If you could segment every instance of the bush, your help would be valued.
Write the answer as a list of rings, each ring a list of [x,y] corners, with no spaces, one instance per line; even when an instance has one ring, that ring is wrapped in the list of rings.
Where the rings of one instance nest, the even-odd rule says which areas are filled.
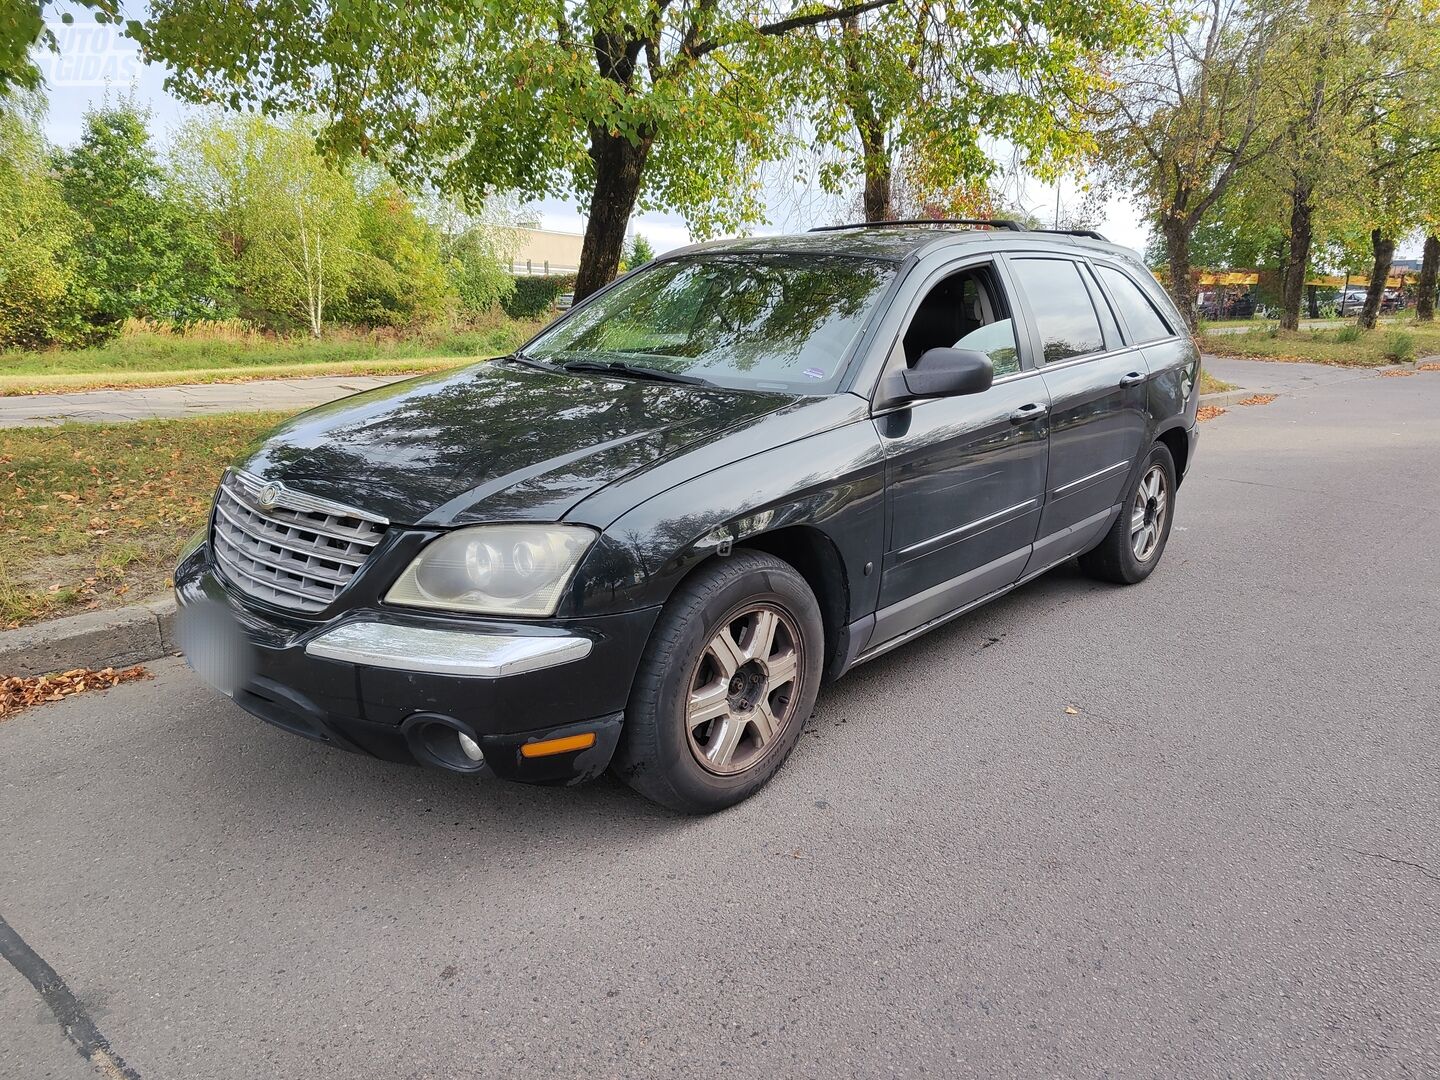
[[[1340,343],[1352,343],[1359,340],[1362,332],[1358,325],[1351,325],[1338,330],[1334,335],[1333,340]]]
[[[1385,343],[1385,356],[1394,362],[1401,363],[1414,359],[1416,351],[1415,339],[1411,334],[1403,332],[1393,332],[1387,335]]]
[[[519,319],[534,318],[548,314],[553,308],[561,295],[573,291],[576,280],[576,274],[534,277],[516,277],[514,291],[502,301],[502,307],[509,316]]]

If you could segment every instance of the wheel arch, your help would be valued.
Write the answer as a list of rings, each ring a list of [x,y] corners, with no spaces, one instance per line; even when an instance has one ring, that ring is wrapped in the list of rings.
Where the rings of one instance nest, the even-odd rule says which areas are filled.
[[[1189,448],[1189,438],[1183,427],[1174,426],[1158,433],[1155,441],[1165,446],[1170,452],[1175,468],[1175,480],[1177,490],[1185,475],[1188,462]]]

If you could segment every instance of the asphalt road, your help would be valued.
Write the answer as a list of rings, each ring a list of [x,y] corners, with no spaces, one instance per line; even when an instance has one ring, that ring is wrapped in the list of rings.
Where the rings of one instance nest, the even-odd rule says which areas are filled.
[[[563,1076],[1434,1076],[1440,1073],[1440,601],[1440,373],[1393,378],[1329,370],[1267,407],[1237,408],[1207,425],[1162,567],[1142,587],[1099,587],[1065,568],[830,687],[792,761],[757,799],[709,820],[677,819],[608,782],[577,790],[529,789],[374,763],[307,744],[249,719],[170,660],[155,665],[155,680],[32,710],[0,726],[0,915],[58,975],[134,1076],[157,1078]],[[0,1077],[94,1076],[25,979],[0,963]]]

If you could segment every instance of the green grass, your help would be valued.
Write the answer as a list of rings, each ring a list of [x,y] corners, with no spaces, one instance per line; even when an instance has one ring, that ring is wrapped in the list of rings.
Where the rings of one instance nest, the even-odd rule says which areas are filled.
[[[158,592],[168,584],[176,554],[187,537],[204,524],[218,475],[246,446],[284,418],[284,413],[249,413],[189,419],[0,430],[0,626],[16,626],[39,619],[133,602]]]
[[[1440,324],[1389,323],[1370,331],[1360,331],[1354,324],[1333,329],[1285,332],[1274,326],[1241,334],[1220,335],[1200,334],[1199,341],[1202,351],[1222,355],[1295,362],[1312,362],[1343,366],[1379,367],[1440,353]]]
[[[1202,368],[1200,379],[1200,391],[1202,395],[1207,394],[1221,393],[1236,389],[1236,385],[1217,379]]]
[[[540,324],[497,318],[492,324],[459,331],[420,331],[404,335],[336,330],[321,339],[267,336],[226,323],[180,333],[152,324],[132,324],[117,338],[97,348],[0,353],[0,394],[9,395],[109,387],[169,385],[259,378],[420,372],[441,369],[508,352],[534,333]]]

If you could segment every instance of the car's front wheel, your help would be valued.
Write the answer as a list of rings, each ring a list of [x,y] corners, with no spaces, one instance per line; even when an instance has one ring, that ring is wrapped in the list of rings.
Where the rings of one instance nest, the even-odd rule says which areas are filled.
[[[1137,583],[1150,575],[1158,563],[1168,540],[1173,515],[1176,477],[1172,455],[1164,444],[1157,442],[1152,447],[1112,527],[1100,544],[1080,557],[1081,568],[1088,574],[1101,580],[1124,584]]]
[[[761,552],[742,550],[699,568],[672,596],[658,620],[637,674],[613,768],[633,789],[662,804],[689,813],[713,812],[743,800],[764,784],[787,759],[815,702],[823,659],[823,626],[818,603],[804,578],[791,565]]]

